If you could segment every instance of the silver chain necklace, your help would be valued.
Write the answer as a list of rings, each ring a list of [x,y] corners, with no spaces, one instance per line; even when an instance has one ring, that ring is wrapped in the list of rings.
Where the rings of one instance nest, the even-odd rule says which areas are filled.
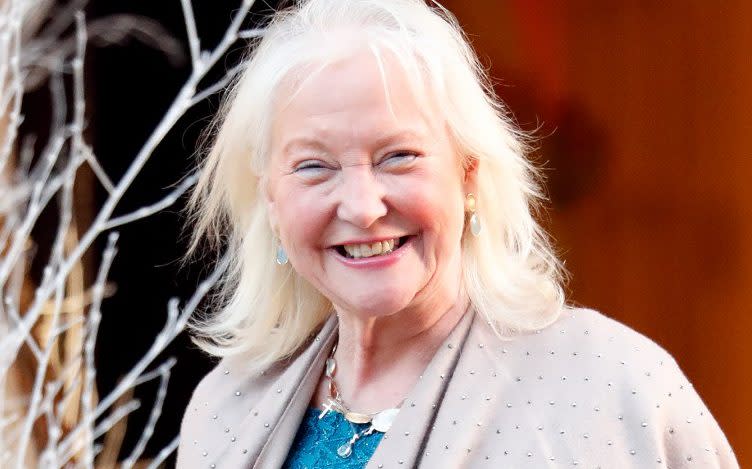
[[[399,411],[399,407],[387,409],[375,413],[369,414],[354,412],[347,407],[341,398],[334,377],[336,370],[336,361],[333,357],[337,347],[335,344],[330,355],[326,362],[325,373],[328,383],[327,387],[328,391],[327,401],[324,407],[318,418],[321,419],[330,411],[335,411],[343,415],[346,420],[352,424],[370,424],[369,428],[357,432],[353,426],[353,436],[345,443],[336,449],[338,456],[342,458],[348,458],[352,453],[353,444],[361,438],[368,436],[375,432],[385,433],[392,425]]]

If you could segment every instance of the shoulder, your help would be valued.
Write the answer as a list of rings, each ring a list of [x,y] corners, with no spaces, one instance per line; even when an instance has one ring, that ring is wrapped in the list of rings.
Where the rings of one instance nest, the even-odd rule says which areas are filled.
[[[666,350],[649,338],[625,325],[594,310],[581,308],[565,308],[557,321],[547,327],[519,339],[520,345],[532,349],[540,360],[551,363],[551,367],[583,374],[583,379],[606,379],[606,387],[621,385],[619,389],[636,396],[642,387],[646,389],[645,395],[654,395],[657,386],[664,388],[691,386],[673,358]]]
[[[183,415],[179,441],[177,467],[205,467],[195,463],[208,461],[204,457],[214,457],[217,461],[232,453],[228,448],[229,444],[244,440],[245,448],[250,458],[257,454],[264,435],[243,433],[237,430],[247,427],[247,419],[264,422],[264,428],[271,428],[286,409],[286,404],[297,389],[314,359],[320,355],[320,350],[330,344],[336,334],[336,319],[331,319],[314,335],[290,357],[279,360],[263,371],[255,371],[253,358],[245,354],[238,354],[223,358],[198,384]]]
[[[492,347],[494,366],[517,379],[532,403],[537,399],[549,404],[549,411],[594,425],[590,433],[610,431],[612,440],[652,449],[662,454],[655,457],[672,467],[680,467],[692,460],[715,467],[737,467],[732,451],[717,423],[672,356],[655,342],[630,328],[593,310],[565,308],[556,322],[543,329],[509,339],[498,339]]]
[[[549,327],[536,334],[545,334],[546,340],[564,345],[579,345],[596,353],[597,358],[597,348],[601,348],[605,351],[614,352],[630,352],[649,359],[667,359],[672,360],[671,356],[660,346],[646,336],[615,320],[610,318],[595,310],[582,308],[564,308],[561,313],[559,319]]]
[[[239,409],[245,396],[235,396],[239,389],[249,387],[258,387],[266,376],[249,376],[243,365],[243,361],[237,357],[223,358],[207,375],[205,375],[194,390],[188,405],[185,410],[181,425],[178,452],[178,462],[177,467],[193,467],[191,462],[185,459],[197,451],[199,446],[205,448],[211,445],[206,441],[212,437],[206,433],[208,428],[213,428],[212,423],[218,419],[217,415],[221,415],[224,421],[230,415],[238,414]]]
[[[537,369],[548,370],[566,382],[565,372],[569,370],[589,380],[608,377],[623,383],[640,383],[644,381],[658,381],[646,379],[661,377],[662,381],[687,381],[675,361],[667,351],[650,339],[625,325],[593,310],[580,308],[564,308],[555,322],[542,329],[509,337],[497,338],[488,326],[479,325],[474,328],[471,340],[485,341],[496,344],[489,349],[495,362],[506,366],[523,367],[530,365]]]

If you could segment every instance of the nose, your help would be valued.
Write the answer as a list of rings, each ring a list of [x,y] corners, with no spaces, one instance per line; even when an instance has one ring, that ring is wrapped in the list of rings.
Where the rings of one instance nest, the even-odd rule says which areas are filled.
[[[342,179],[339,191],[339,197],[337,211],[337,216],[342,220],[364,229],[369,227],[387,213],[387,207],[384,201],[385,191],[383,184],[374,176],[372,165],[360,165],[342,169]]]

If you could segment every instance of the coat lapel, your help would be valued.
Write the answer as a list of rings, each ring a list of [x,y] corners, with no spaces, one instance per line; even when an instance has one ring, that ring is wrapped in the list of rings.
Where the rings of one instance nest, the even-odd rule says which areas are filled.
[[[333,314],[308,346],[288,363],[283,362],[270,369],[260,377],[248,377],[237,383],[212,383],[206,390],[206,401],[214,398],[228,403],[221,409],[213,411],[227,418],[227,434],[208,425],[202,428],[191,429],[196,433],[205,434],[201,439],[216,444],[203,454],[216,455],[212,458],[193,460],[189,458],[183,461],[184,467],[213,467],[209,464],[212,460],[221,461],[216,467],[237,468],[272,468],[281,467],[318,382],[327,356],[336,337],[336,318]],[[242,370],[242,362],[225,362],[214,374],[222,377],[222,368],[229,368],[234,371],[227,378],[237,374],[234,370]],[[249,404],[248,411],[236,404],[238,398]],[[239,391],[233,395],[234,388]],[[229,397],[221,399],[226,393]]]
[[[309,346],[289,364],[282,363],[276,376],[270,371],[268,379],[255,390],[249,389],[247,396],[252,399],[253,408],[240,422],[238,426],[242,430],[236,442],[214,449],[214,454],[221,455],[222,467],[251,467],[256,469],[280,468],[284,462],[322,374],[325,362],[337,336],[337,325],[336,316],[332,315]],[[417,467],[420,463],[423,449],[431,434],[431,429],[455,370],[462,349],[476,314],[471,309],[462,318],[438,350],[405,401],[392,427],[382,440],[366,468],[375,469],[382,467]]]
[[[417,467],[420,463],[423,450],[431,432],[436,415],[441,406],[447,388],[456,368],[459,357],[475,315],[474,310],[468,310],[438,350],[415,386],[406,398],[398,415],[389,431],[384,436],[366,467],[368,469],[374,469],[390,467]]]
[[[337,335],[336,316],[332,315],[313,344],[314,352],[303,362],[297,359],[291,367],[295,369],[294,373],[285,373],[275,385],[276,389],[289,390],[275,402],[263,403],[262,405],[275,405],[279,407],[279,416],[255,463],[252,468],[276,468],[281,467],[285,460],[304,415],[307,409],[321,377],[326,360],[333,346]]]

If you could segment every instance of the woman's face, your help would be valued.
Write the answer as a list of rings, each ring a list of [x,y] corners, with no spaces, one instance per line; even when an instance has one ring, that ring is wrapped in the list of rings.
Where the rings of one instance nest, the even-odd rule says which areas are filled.
[[[441,302],[455,302],[460,288],[460,244],[464,221],[464,202],[468,179],[451,142],[443,118],[435,110],[434,103],[418,104],[401,70],[387,61],[383,64],[388,83],[383,83],[377,62],[368,52],[354,57],[328,66],[320,73],[309,76],[299,90],[290,86],[281,90],[273,116],[271,140],[271,155],[266,192],[272,228],[277,232],[294,269],[331,301],[340,314],[345,311],[366,318],[390,315],[409,308],[441,307]]]

